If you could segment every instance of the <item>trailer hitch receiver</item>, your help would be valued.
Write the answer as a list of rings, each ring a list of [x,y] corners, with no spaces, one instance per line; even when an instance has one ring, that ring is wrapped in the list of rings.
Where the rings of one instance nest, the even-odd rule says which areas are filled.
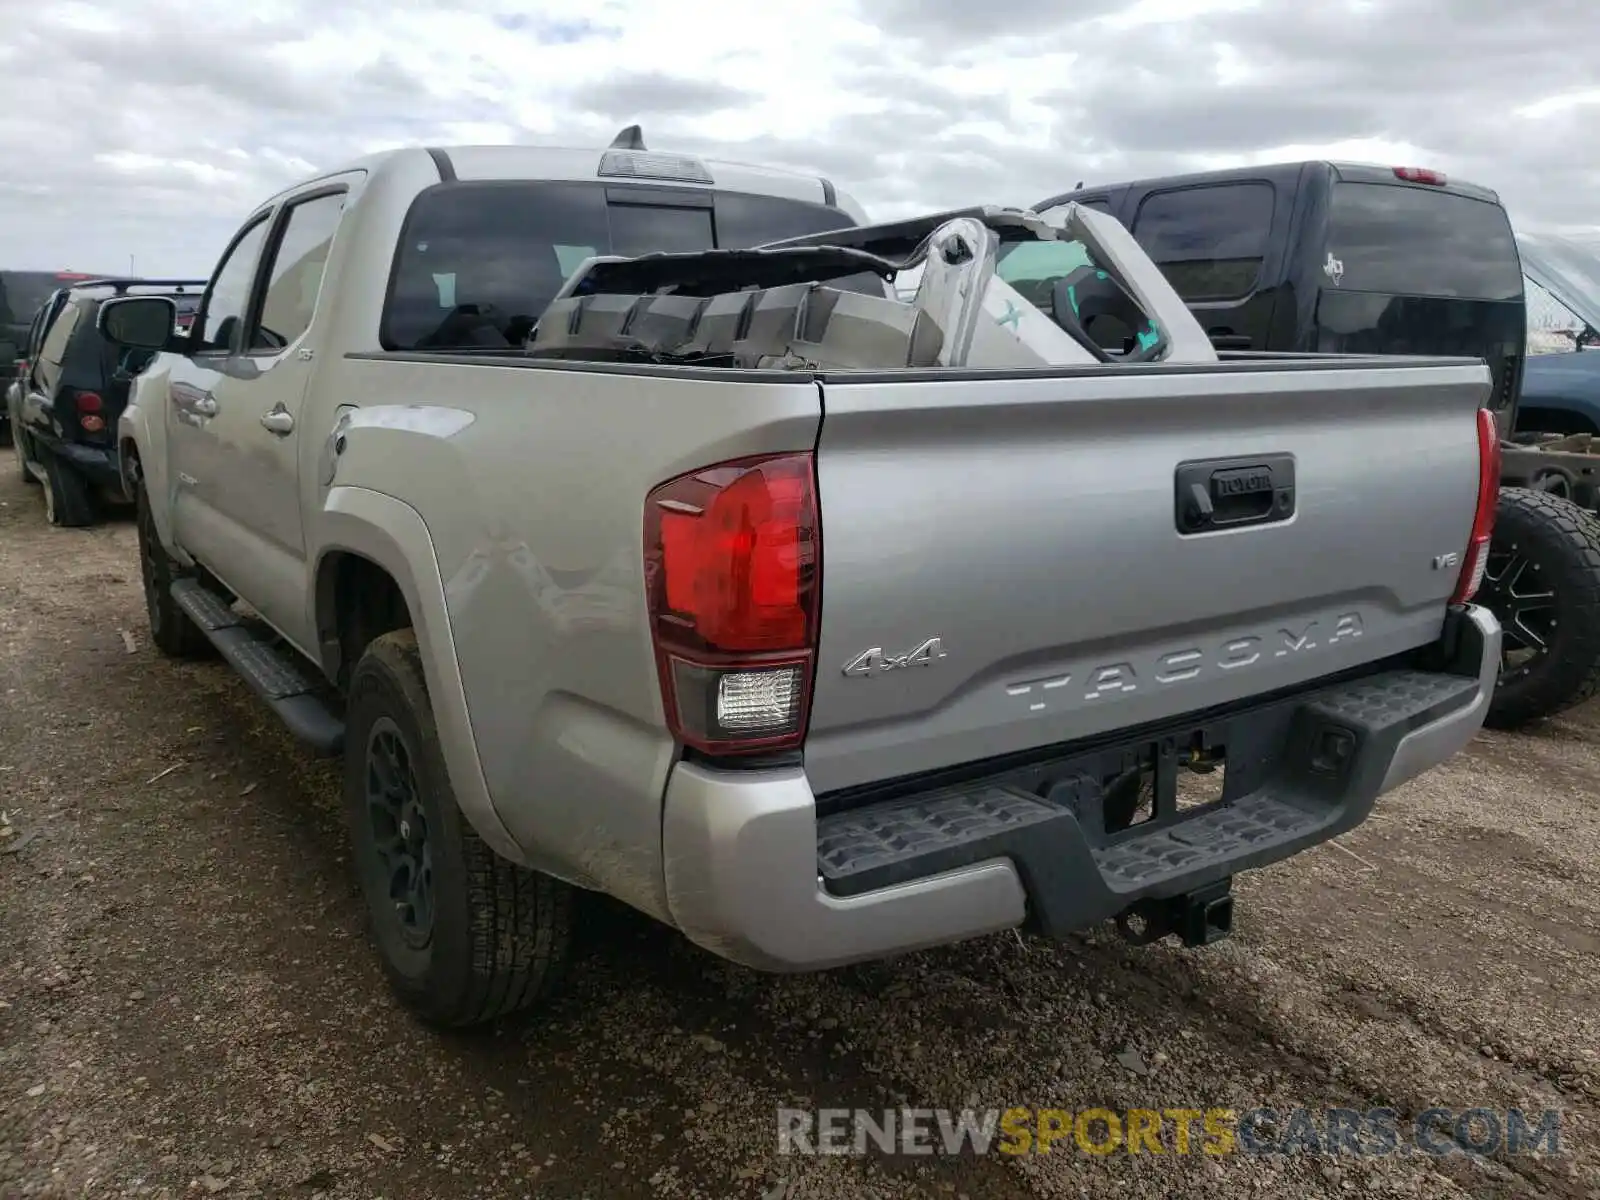
[[[1126,941],[1136,945],[1147,945],[1170,935],[1178,936],[1185,947],[1198,947],[1219,941],[1232,933],[1233,901],[1230,877],[1191,892],[1168,898],[1139,901],[1114,919],[1119,932]]]

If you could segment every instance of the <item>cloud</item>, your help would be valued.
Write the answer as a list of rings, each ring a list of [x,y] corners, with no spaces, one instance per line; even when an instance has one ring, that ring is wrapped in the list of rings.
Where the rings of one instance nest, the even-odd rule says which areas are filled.
[[[0,266],[116,270],[205,273],[246,212],[270,193],[313,172],[387,146],[495,141],[603,147],[623,124],[641,122],[649,145],[823,173],[883,218],[976,201],[1030,203],[1074,185],[1252,162],[1331,156],[1435,167],[1498,189],[1518,225],[1600,233],[1600,159],[1592,132],[1600,112],[1591,56],[1580,52],[1587,0],[1330,0],[1311,6],[1275,0],[1014,0],[1004,8],[963,0],[677,0],[594,0],[577,13],[550,0],[441,0],[418,2],[271,0],[231,7],[164,0],[57,0],[56,4],[6,5],[0,67]]]
[[[674,117],[697,116],[738,107],[755,99],[755,93],[716,82],[674,77],[658,70],[639,74],[620,74],[579,86],[567,94],[566,99],[576,109],[622,119],[641,113]]]

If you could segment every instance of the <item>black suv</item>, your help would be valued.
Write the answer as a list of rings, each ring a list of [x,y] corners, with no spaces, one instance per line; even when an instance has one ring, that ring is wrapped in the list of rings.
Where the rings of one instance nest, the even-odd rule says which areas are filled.
[[[118,295],[141,294],[169,296],[178,306],[180,323],[196,309],[206,281],[186,280],[94,279],[54,291],[33,316],[22,355],[25,369],[8,391],[7,400],[15,453],[22,478],[45,485],[47,517],[53,525],[82,526],[96,522],[100,499],[125,504],[116,446],[116,422],[127,402],[132,380],[155,357],[152,352],[117,349],[100,334],[97,321],[101,303]]]
[[[1514,729],[1600,695],[1600,460],[1600,441],[1548,423],[1548,407],[1519,416],[1528,331],[1523,265],[1511,222],[1495,192],[1427,168],[1308,161],[1076,188],[1033,206],[1047,217],[1070,200],[1117,217],[1159,267],[1223,355],[1268,352],[1455,355],[1484,360],[1493,380],[1489,402],[1502,432],[1499,504],[1486,575],[1475,601],[1494,612],[1503,627],[1502,669],[1485,724]],[[1408,446],[1398,421],[1391,440],[1372,449],[1393,462],[1396,475],[1428,469],[1429,446]],[[1131,330],[1108,320],[1089,335],[1114,350],[1129,345]]]

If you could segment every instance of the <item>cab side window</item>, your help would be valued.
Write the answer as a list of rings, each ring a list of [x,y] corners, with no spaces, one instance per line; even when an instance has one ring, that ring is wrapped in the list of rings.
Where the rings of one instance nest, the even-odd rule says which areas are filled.
[[[257,263],[269,225],[268,216],[262,215],[235,243],[213,277],[198,338],[191,352],[224,352],[232,350],[249,301]]]
[[[306,332],[312,319],[331,246],[347,200],[345,192],[328,193],[290,204],[286,212],[283,231],[272,254],[266,291],[259,320],[255,324],[250,341],[251,353],[274,353],[292,344]]]
[[[1274,201],[1273,187],[1264,181],[1204,186],[1150,193],[1140,204],[1132,231],[1139,244],[1185,302],[1236,300],[1251,294],[1257,284],[1270,233]]]

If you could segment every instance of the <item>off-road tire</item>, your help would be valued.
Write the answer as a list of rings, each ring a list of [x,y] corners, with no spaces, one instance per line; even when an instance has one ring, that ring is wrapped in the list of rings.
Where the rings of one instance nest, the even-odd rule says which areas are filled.
[[[356,869],[366,901],[371,931],[388,981],[400,1000],[428,1024],[444,1027],[477,1026],[530,1007],[556,986],[571,940],[572,887],[504,860],[480,839],[459,810],[444,765],[415,635],[410,629],[383,634],[368,645],[353,670],[349,688],[345,745],[344,798]],[[379,836],[368,807],[369,751],[375,732],[397,733],[409,757],[416,800],[424,815],[431,868],[430,927],[422,944],[414,927],[409,933],[391,895],[392,874],[379,849]]]
[[[1511,550],[1527,559],[1527,573],[1539,580],[1538,589],[1552,591],[1554,623],[1545,638],[1549,650],[1529,664],[1501,674],[1484,723],[1495,729],[1516,729],[1576,706],[1600,692],[1600,519],[1567,499],[1528,489],[1507,487],[1500,492],[1490,562]],[[1508,627],[1516,618],[1490,580],[1486,580],[1477,597]]]
[[[152,518],[149,499],[144,483],[139,482],[135,494],[136,520],[142,577],[152,643],[164,654],[172,658],[189,659],[209,657],[214,650],[203,632],[178,605],[171,593],[170,586],[176,574],[175,564],[161,543]]]
[[[51,525],[66,528],[86,527],[96,523],[98,512],[93,491],[82,475],[53,454],[46,452],[41,458],[46,474],[45,488],[46,518]]]

